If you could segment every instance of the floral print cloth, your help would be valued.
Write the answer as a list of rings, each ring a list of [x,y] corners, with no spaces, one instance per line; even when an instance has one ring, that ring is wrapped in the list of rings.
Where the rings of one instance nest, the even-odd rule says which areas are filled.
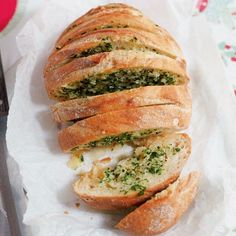
[[[233,87],[236,96],[236,0],[197,0],[194,11],[193,16],[196,17],[200,15],[204,14],[209,23],[217,46],[219,50],[224,64],[226,69],[226,75],[228,80],[229,80]]]

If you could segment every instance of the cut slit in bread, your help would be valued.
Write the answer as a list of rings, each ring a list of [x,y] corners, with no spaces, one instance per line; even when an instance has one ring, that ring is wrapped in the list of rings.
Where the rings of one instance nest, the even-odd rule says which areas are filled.
[[[144,35],[146,31],[147,32],[152,32],[159,35],[164,35],[169,41],[172,40],[175,44],[175,42],[171,37],[167,31],[156,25],[144,16],[140,15],[139,16],[135,15],[131,15],[124,12],[120,13],[121,12],[116,12],[112,14],[106,13],[102,15],[98,18],[93,18],[83,23],[67,32],[60,37],[57,42],[55,46],[56,50],[61,50],[65,46],[74,41],[83,37],[92,32],[96,32],[97,30],[106,29],[128,28],[135,29],[142,31]],[[177,43],[176,46],[177,48]]]
[[[106,52],[93,55],[88,57],[76,59],[69,63],[56,69],[52,72],[45,71],[45,83],[49,96],[57,100],[65,100],[102,94],[131,89],[140,87],[156,85],[175,85],[186,84],[188,81],[188,77],[186,73],[184,64],[174,59],[151,52],[146,52],[131,50],[118,50],[116,51]]]
[[[73,121],[112,111],[140,107],[156,105],[175,104],[187,109],[191,110],[191,99],[188,87],[185,85],[181,85],[177,86],[150,86],[133,89],[109,94],[94,96],[86,98],[80,98],[57,103],[50,107],[55,121],[62,122]]]
[[[142,205],[122,219],[116,226],[116,228],[126,231],[135,235],[155,235],[164,232],[174,225],[187,210],[195,197],[197,192],[198,184],[200,176],[198,172],[192,172],[184,178],[178,180],[172,184],[165,190],[161,192],[156,194],[153,198]]]
[[[58,136],[60,145],[64,152],[70,152],[76,150],[84,150],[99,146],[111,146],[118,143],[122,144],[131,142],[138,139],[157,133],[160,133],[178,131],[187,128],[189,124],[191,114],[191,110],[180,107],[176,105],[155,105],[153,106],[148,106],[108,112],[91,117],[85,119],[77,122],[73,125],[60,131]]]
[[[105,210],[121,209],[134,206],[143,202],[154,194],[166,188],[171,183],[177,179],[189,156],[191,151],[191,141],[187,134],[173,134],[160,137],[156,137],[148,147],[137,147],[134,153],[131,157],[119,161],[116,167],[110,168],[99,164],[95,164],[91,171],[82,175],[78,181],[74,184],[74,189],[81,199],[85,201],[90,206],[94,208]]]
[[[104,15],[105,14],[109,13],[111,14],[115,12],[121,12],[132,15],[141,16],[143,15],[139,10],[133,7],[129,6],[125,4],[115,3],[111,4],[110,4],[99,6],[90,10],[86,13],[77,19],[73,22],[63,31],[58,40],[59,41],[62,37],[70,32],[74,29],[81,26],[81,24],[88,21],[92,19],[95,19]]]
[[[166,37],[162,34],[158,35],[148,32],[144,34],[138,30],[134,29],[127,28],[123,29],[119,28],[117,29],[107,29],[99,30],[95,32],[88,34],[82,38],[74,41],[64,47],[60,50],[52,53],[48,59],[48,62],[45,71],[51,71],[76,59],[77,58],[86,57],[95,54],[103,52],[107,52],[117,50],[132,50],[151,51],[168,56],[174,59],[177,58],[182,61],[184,57],[182,57],[178,47],[172,41],[168,42]]]
[[[112,71],[106,74],[97,74],[90,76],[86,78],[81,81],[65,85],[56,93],[58,97],[66,100],[80,97],[84,97],[93,96],[121,91],[140,87],[157,85],[161,86],[164,85],[168,85],[181,84],[181,78],[178,78],[178,76],[167,72],[150,69],[146,68],[136,69],[131,69],[123,69]]]

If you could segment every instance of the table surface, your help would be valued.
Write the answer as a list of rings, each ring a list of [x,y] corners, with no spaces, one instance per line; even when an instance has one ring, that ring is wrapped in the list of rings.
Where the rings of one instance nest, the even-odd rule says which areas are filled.
[[[226,83],[231,84],[232,92],[236,93],[236,0],[199,0],[197,1],[191,0],[194,1],[195,6],[193,10],[193,17],[197,17],[201,15],[204,15],[208,21],[211,28],[213,37],[221,55],[223,63],[225,67],[226,79]],[[16,41],[16,36],[30,17],[37,11],[37,9],[43,6],[47,0],[18,0],[15,11],[8,24],[0,34],[0,44],[6,81],[6,84],[10,102],[13,95],[13,91],[15,80],[15,72],[20,59],[20,54],[17,48]],[[5,214],[2,209],[1,196],[0,194],[0,236],[9,236],[9,230],[6,219]],[[2,19],[0,15],[0,25]],[[14,2],[16,0],[10,0]]]

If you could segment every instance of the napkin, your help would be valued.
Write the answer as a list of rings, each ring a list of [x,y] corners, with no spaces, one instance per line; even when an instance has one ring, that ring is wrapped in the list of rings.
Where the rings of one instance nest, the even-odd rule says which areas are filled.
[[[7,145],[10,154],[18,164],[23,180],[23,185],[27,193],[26,198],[27,207],[24,217],[24,223],[31,227],[31,235],[38,236],[53,235],[57,236],[98,235],[124,235],[119,231],[114,229],[114,225],[128,212],[114,213],[108,213],[92,210],[82,203],[73,192],[72,185],[77,178],[78,172],[88,170],[95,159],[110,156],[116,161],[121,154],[128,154],[132,152],[132,148],[127,145],[120,147],[116,147],[113,151],[108,149],[96,150],[85,154],[85,165],[75,171],[68,168],[67,163],[69,156],[61,152],[57,142],[57,125],[52,119],[49,108],[53,102],[48,99],[43,82],[43,68],[55,41],[64,28],[72,21],[97,5],[106,4],[113,1],[95,0],[84,1],[80,0],[50,0],[26,24],[17,37],[18,48],[22,57],[16,73],[16,83],[8,120],[7,139]],[[193,2],[186,0],[152,0],[146,1],[138,0],[120,1],[127,3],[141,10],[154,21],[168,30],[174,37],[182,48],[186,58],[193,100],[193,111],[190,128],[186,131],[192,138],[192,154],[183,172],[185,174],[192,170],[199,170],[201,174],[200,186],[196,199],[188,211],[175,226],[164,234],[168,236],[180,235],[185,236],[208,236],[235,235],[236,225],[236,136],[235,128],[236,112],[235,99],[226,81],[220,57],[214,45],[207,23],[203,17],[193,18],[191,16]]]

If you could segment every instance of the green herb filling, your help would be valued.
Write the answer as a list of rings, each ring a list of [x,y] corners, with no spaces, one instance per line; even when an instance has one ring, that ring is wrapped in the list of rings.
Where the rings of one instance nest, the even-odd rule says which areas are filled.
[[[145,86],[164,85],[172,85],[177,83],[176,74],[175,76],[167,72],[160,71],[156,71],[153,69],[120,69],[122,70],[115,71],[108,74],[99,74],[88,77],[80,81],[64,86],[57,92],[57,96],[66,99],[75,99],[73,98],[92,96],[108,93],[136,88]]]
[[[130,26],[126,25],[116,24],[118,25],[104,25],[100,27],[101,29],[114,28],[127,28]],[[97,29],[98,28],[94,29],[97,30]]]
[[[103,25],[99,27],[95,28],[92,29],[92,30],[81,32],[80,35],[84,35],[91,32],[101,29],[116,28],[127,28],[130,26],[126,25],[116,24],[118,25]],[[59,45],[57,47],[56,45],[56,50],[59,50],[63,47]],[[77,25],[72,26],[74,27],[69,28],[69,30],[67,32],[71,30],[73,28],[77,26]],[[68,42],[71,42],[72,40],[72,38],[68,38]]]
[[[147,130],[132,132],[125,132],[117,136],[108,136],[99,140],[93,141],[87,144],[82,145],[71,150],[73,152],[77,150],[86,149],[97,147],[111,146],[112,145],[119,144],[124,145],[125,143],[129,143],[138,139],[147,137],[148,136],[161,133],[161,131],[157,129],[145,129]]]
[[[112,42],[112,40],[108,37],[104,37],[106,38],[102,38],[102,42],[97,45],[97,46],[90,48],[87,49],[81,52],[71,54],[68,58],[63,61],[55,66],[54,69],[58,68],[58,67],[66,64],[71,62],[72,61],[76,58],[88,57],[89,56],[100,53],[106,52],[110,52],[114,50],[132,50],[134,49],[142,51],[149,51],[159,54],[159,52],[154,48],[147,47],[136,41],[139,40],[135,37],[134,37],[129,40],[131,42],[128,44],[119,44]]]
[[[120,192],[122,192],[126,194],[131,191],[134,191],[138,193],[138,195],[143,195],[147,187],[148,183],[147,175],[161,175],[164,170],[164,165],[166,161],[166,156],[167,156],[166,152],[165,147],[158,147],[152,148],[144,148],[140,153],[136,153],[131,157],[127,159],[122,161],[114,168],[107,168],[104,170],[104,174],[100,180],[100,186],[105,186],[110,187],[115,190],[117,183],[122,183],[122,188],[118,187]]]
[[[99,53],[104,52],[109,52],[113,50],[113,48],[112,43],[108,40],[103,40],[103,42],[99,44],[95,47],[94,48],[90,48],[77,54],[73,54],[69,57],[74,58],[78,58],[85,57]]]

